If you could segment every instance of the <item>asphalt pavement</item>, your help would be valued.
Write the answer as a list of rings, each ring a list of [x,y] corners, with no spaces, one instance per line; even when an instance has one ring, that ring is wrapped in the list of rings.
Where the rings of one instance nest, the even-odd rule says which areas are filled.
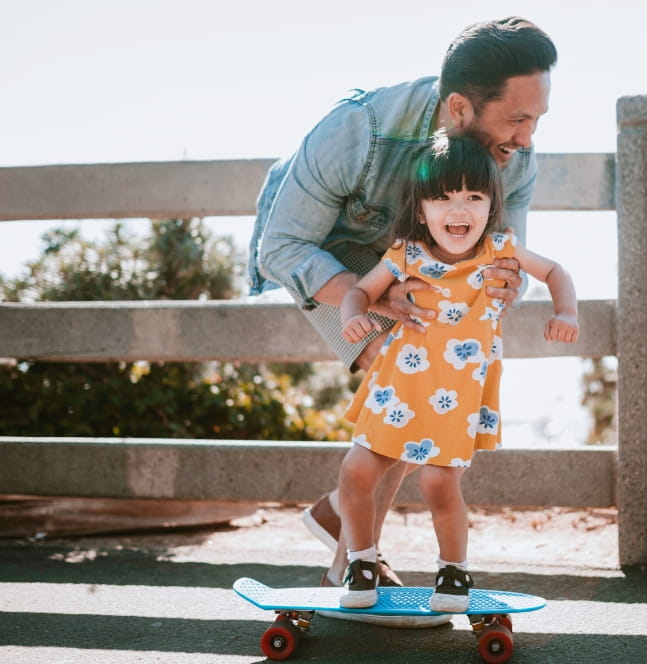
[[[263,509],[226,527],[89,537],[0,540],[0,664],[249,664],[267,661],[260,650],[260,637],[274,616],[243,601],[230,589],[236,577],[249,576],[274,586],[318,585],[331,554],[304,530],[297,507],[267,506]],[[541,595],[547,599],[547,606],[539,611],[514,615],[515,664],[632,664],[647,662],[647,574],[644,568],[620,569],[615,562],[614,525],[605,514],[555,513],[542,523],[540,514],[518,519],[511,512],[505,517],[483,514],[473,520],[471,542],[474,575],[478,586]],[[398,629],[318,617],[291,660],[295,662],[358,663],[370,662],[467,664],[481,662],[467,618],[457,615],[449,625],[424,629]],[[429,585],[433,571],[433,540],[423,514],[401,512],[390,515],[382,542],[394,566],[408,585]]]

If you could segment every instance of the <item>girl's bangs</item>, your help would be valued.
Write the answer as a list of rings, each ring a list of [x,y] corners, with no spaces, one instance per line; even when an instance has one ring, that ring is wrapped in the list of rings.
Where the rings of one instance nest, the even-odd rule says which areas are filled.
[[[434,151],[428,152],[420,162],[417,175],[417,186],[419,193],[423,199],[433,198],[441,195],[445,192],[460,191],[464,186],[469,190],[491,193],[498,173],[493,173],[493,166],[489,158],[485,158],[483,152],[470,149],[472,146],[464,142],[452,141],[446,150],[439,153]]]

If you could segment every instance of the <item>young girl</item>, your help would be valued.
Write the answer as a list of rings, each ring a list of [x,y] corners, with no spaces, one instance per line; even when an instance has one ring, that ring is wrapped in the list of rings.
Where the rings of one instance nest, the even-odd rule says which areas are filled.
[[[500,445],[499,389],[502,349],[500,317],[502,304],[487,295],[482,272],[498,257],[515,257],[523,270],[548,285],[556,312],[545,325],[544,336],[549,341],[574,342],[578,337],[577,303],[573,282],[561,266],[518,245],[514,236],[501,232],[502,207],[499,168],[481,143],[467,137],[449,138],[441,132],[413,159],[413,175],[405,186],[401,211],[395,222],[393,243],[378,265],[345,295],[341,308],[344,337],[354,343],[379,326],[366,313],[395,280],[422,279],[434,288],[416,291],[416,304],[437,310],[437,318],[424,324],[424,333],[396,324],[353,398],[346,416],[355,423],[352,446],[341,465],[339,493],[343,532],[348,546],[349,567],[341,606],[355,608],[372,606],[377,600],[376,548],[373,539],[375,517],[374,490],[385,471],[399,460],[420,465],[420,489],[431,512],[440,553],[435,588],[430,604],[434,612],[466,611],[473,582],[467,568],[468,515],[459,484],[476,450],[494,450]]]

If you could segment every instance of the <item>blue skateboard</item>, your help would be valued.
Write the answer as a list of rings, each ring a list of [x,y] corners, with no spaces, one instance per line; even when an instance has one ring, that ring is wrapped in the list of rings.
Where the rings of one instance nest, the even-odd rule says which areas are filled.
[[[441,615],[429,609],[429,602],[434,589],[426,587],[378,587],[378,602],[370,608],[358,609],[347,609],[339,606],[339,598],[344,589],[327,587],[293,588],[272,588],[251,578],[240,578],[232,585],[235,592],[247,601],[264,610],[273,610],[277,614],[274,624],[265,631],[261,639],[261,649],[268,658],[274,660],[286,660],[296,649],[300,636],[309,630],[316,611],[371,614],[378,615],[424,616]],[[481,657],[487,664],[501,664],[509,661],[513,651],[512,621],[509,614],[533,611],[543,608],[546,603],[543,598],[531,595],[493,590],[470,589],[470,606],[464,614],[468,616],[474,633],[478,639],[478,650]]]

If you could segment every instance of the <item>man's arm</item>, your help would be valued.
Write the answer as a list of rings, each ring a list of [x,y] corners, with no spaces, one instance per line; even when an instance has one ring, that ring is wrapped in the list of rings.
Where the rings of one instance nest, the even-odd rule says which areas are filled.
[[[259,261],[261,270],[266,277],[286,288],[301,305],[313,305],[317,294],[321,297],[319,301],[339,305],[340,301],[338,288],[344,288],[352,279],[352,274],[330,253],[323,248],[349,197],[355,189],[363,171],[369,153],[371,136],[365,110],[357,104],[342,103],[324,118],[303,141],[276,195],[260,244]],[[334,278],[345,272],[340,280]]]
[[[527,218],[537,179],[537,166],[535,150],[532,148],[528,150],[521,150],[515,155],[514,159],[502,173],[503,186],[506,193],[504,204],[504,224],[507,230],[514,233],[521,244],[525,244],[527,232]],[[484,271],[485,278],[500,280],[506,284],[504,288],[499,287],[487,286],[488,295],[500,299],[504,302],[504,311],[522,298],[526,291],[528,285],[527,276],[520,269],[518,261],[512,258],[503,258],[494,260],[494,267]]]

